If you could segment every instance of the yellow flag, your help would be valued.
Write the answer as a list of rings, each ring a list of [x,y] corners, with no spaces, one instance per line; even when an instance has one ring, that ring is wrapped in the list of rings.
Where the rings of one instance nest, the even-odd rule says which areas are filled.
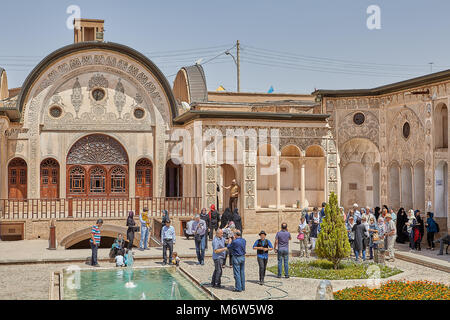
[[[220,85],[216,90],[217,91],[226,91],[224,87]]]

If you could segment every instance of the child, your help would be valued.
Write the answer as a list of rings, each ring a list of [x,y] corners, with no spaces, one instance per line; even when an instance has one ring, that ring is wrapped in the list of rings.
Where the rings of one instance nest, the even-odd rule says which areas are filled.
[[[124,267],[125,265],[124,260],[124,256],[120,255],[118,255],[115,257],[116,267]]]
[[[178,266],[179,266],[179,264],[181,260],[178,256],[177,253],[178,252],[173,252],[172,257],[172,264]]]

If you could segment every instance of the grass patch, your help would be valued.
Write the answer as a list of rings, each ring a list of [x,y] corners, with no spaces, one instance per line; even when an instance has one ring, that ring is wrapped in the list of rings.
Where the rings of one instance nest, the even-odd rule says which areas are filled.
[[[379,288],[371,289],[365,286],[359,286],[351,288],[347,288],[334,293],[334,298],[337,300],[450,300],[450,286],[439,283],[428,281],[414,281],[410,282],[398,281],[389,281],[386,283],[382,284]]]
[[[373,263],[356,263],[352,261],[345,261],[340,263],[337,270],[333,269],[333,264],[326,260],[320,260],[306,261],[296,261],[289,264],[289,272],[290,276],[305,278],[337,280],[360,279],[367,279],[374,276],[374,271],[378,272],[378,269],[373,269],[367,270],[372,266],[377,266],[379,269],[379,276],[382,278],[386,278],[403,272],[397,268],[392,268],[385,265],[380,265]],[[277,275],[277,266],[272,266],[267,269]]]

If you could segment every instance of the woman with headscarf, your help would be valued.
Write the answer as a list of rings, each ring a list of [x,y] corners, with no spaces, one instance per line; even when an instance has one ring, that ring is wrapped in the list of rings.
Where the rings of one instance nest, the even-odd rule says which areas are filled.
[[[426,249],[434,250],[435,246],[434,239],[434,237],[437,232],[437,226],[436,222],[433,217],[434,217],[434,213],[430,212],[427,212],[427,218],[425,226],[426,226],[427,230],[427,238],[428,248]]]
[[[163,209],[162,211],[163,215],[162,219],[162,223],[163,227],[165,225],[166,221],[170,221],[169,214],[167,210]]]
[[[226,208],[223,214],[222,215],[220,223],[220,227],[221,229],[225,228],[225,227],[232,219],[232,214],[230,208]]]
[[[396,242],[399,243],[404,243],[409,240],[408,239],[407,235],[403,231],[405,227],[405,225],[408,220],[407,214],[406,213],[403,207],[401,208],[400,208],[397,214],[397,218],[396,225],[397,233]]]
[[[209,215],[206,209],[207,208],[202,208],[200,215],[200,219],[204,220],[206,225],[205,244],[205,250],[209,249],[208,248],[208,236],[210,231],[211,233],[211,223]]]
[[[369,220],[369,227],[368,232],[369,230],[369,253],[370,255],[369,260],[372,260],[373,258],[373,252],[376,247],[376,240],[374,240],[374,236],[376,237],[378,234],[378,224],[377,224],[374,216],[371,216]]]
[[[344,222],[346,221],[346,216],[345,212],[344,207],[339,207],[339,211],[341,216],[342,217]]]
[[[309,257],[308,248],[308,241],[309,233],[310,229],[305,217],[306,216],[301,216],[301,221],[298,227],[298,234],[297,239],[299,240],[300,246],[300,257],[304,256]]]
[[[318,237],[320,221],[320,215],[318,211],[316,209],[314,212],[313,210],[313,215],[311,220],[310,223],[310,234],[311,246],[311,250],[313,251],[315,250],[315,246],[316,240]]]
[[[425,229],[424,226],[424,222],[420,214],[421,213],[420,210],[415,210],[414,212],[416,219],[417,223],[415,227],[414,234],[415,232],[414,238],[415,236],[414,242],[415,240],[415,249],[419,251],[421,251],[421,241],[422,241]]]
[[[380,207],[376,206],[378,207],[375,207],[374,212],[375,220],[376,218],[377,222],[380,214],[380,209],[381,211]]]
[[[129,211],[129,214],[127,220],[126,226],[128,227],[127,232],[128,249],[131,250],[132,248],[135,235],[136,228],[135,226],[136,224],[134,218],[134,213],[133,211]]]
[[[220,216],[216,209],[214,204],[213,203],[210,207],[210,211],[208,213],[210,220],[211,225],[210,236],[210,240],[214,239],[213,238],[213,231],[217,232],[218,226],[219,226]]]
[[[233,212],[232,219],[234,223],[237,230],[241,230],[240,231],[242,235],[242,221],[239,213],[237,208],[235,208]]]
[[[351,216],[348,219],[347,223],[346,221],[346,227],[348,235],[348,238],[351,248],[353,248],[354,236],[353,227],[355,224],[354,218],[355,217]]]
[[[408,220],[405,224],[407,227],[407,232],[409,236],[409,240],[410,242],[409,247],[410,245],[410,251],[412,251],[415,249],[414,234],[414,228],[417,223],[417,221],[413,211],[412,209],[408,211]]]
[[[353,226],[352,231],[353,231],[355,235],[355,239],[353,245],[353,247],[355,255],[355,260],[359,262],[359,254],[362,253],[362,260],[365,261],[366,257],[366,234],[367,230],[365,224],[361,223],[361,219],[358,219],[356,224]]]

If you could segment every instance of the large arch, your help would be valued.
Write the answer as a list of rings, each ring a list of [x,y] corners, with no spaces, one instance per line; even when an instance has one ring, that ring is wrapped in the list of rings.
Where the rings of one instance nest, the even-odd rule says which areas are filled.
[[[30,73],[23,83],[21,92],[18,97],[18,110],[22,114],[27,103],[31,96],[39,92],[32,93],[34,87],[38,80],[43,81],[37,90],[41,90],[68,73],[82,65],[103,65],[110,66],[107,61],[99,55],[95,56],[93,55],[80,62],[74,61],[69,64],[61,64],[51,71],[49,69],[55,64],[72,55],[80,53],[98,52],[100,50],[104,52],[112,52],[123,56],[133,60],[135,64],[143,67],[156,78],[163,91],[169,107],[170,118],[173,119],[178,116],[178,108],[172,91],[171,86],[159,68],[143,54],[127,46],[111,42],[81,42],[68,45],[56,50],[45,57]],[[155,85],[146,76],[139,72],[139,68],[133,65],[123,64],[120,65],[114,61],[114,66],[127,72],[138,80],[142,86],[152,97],[156,97]]]
[[[368,206],[373,207],[381,205],[377,202],[380,198],[379,194],[380,182],[380,171],[379,167],[380,161],[380,154],[376,145],[370,140],[363,138],[353,138],[344,143],[340,148],[341,188],[341,204],[346,208],[350,208],[355,202],[360,206]]]
[[[115,139],[109,135],[99,134],[91,134],[81,138],[74,143],[68,152],[66,162],[66,171],[67,175],[66,194],[71,197],[128,197],[128,156],[124,147]]]
[[[67,249],[76,244],[87,239],[91,238],[92,227],[87,227],[75,231],[68,234],[59,242],[59,246],[63,246]],[[123,236],[126,241],[127,227],[114,225],[110,224],[103,224],[101,229],[102,237],[109,237],[116,238],[120,232]],[[140,232],[135,233],[135,237],[132,245],[139,246],[140,236]]]
[[[421,210],[423,213],[425,210],[425,168],[424,161],[418,161],[414,166],[414,208],[417,209]]]

